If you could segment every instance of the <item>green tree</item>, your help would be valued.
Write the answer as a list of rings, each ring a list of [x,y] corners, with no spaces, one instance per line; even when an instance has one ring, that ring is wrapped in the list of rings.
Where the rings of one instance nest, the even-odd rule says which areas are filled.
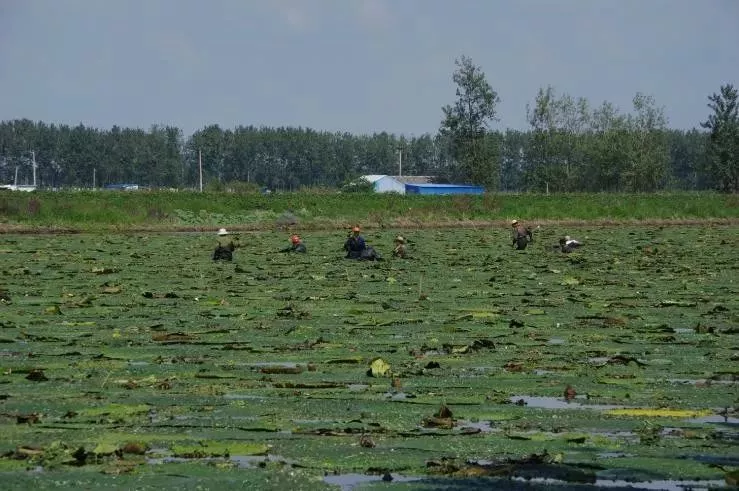
[[[629,166],[624,175],[626,189],[633,191],[654,191],[663,186],[669,162],[669,150],[666,129],[667,120],[664,114],[664,109],[656,106],[653,97],[637,93],[632,101],[635,113],[628,118],[631,140],[629,152]]]
[[[492,89],[480,67],[474,64],[469,57],[463,56],[454,62],[457,68],[452,77],[457,87],[456,92],[457,100],[454,105],[443,106],[444,118],[439,132],[449,144],[454,165],[451,170],[451,177],[468,181],[498,190],[500,166],[497,149],[495,145],[496,139],[487,138],[489,122],[497,120],[497,105],[500,100],[497,93]]]
[[[719,95],[715,93],[710,96],[708,106],[713,112],[706,122],[701,123],[702,127],[710,130],[710,142],[708,148],[707,171],[717,189],[726,192],[739,192],[739,134],[738,95],[737,90],[730,83],[721,87]]]
[[[583,98],[575,99],[566,93],[558,97],[552,87],[548,85],[546,89],[539,89],[533,109],[527,105],[527,117],[533,132],[533,136],[527,157],[527,165],[525,177],[526,185],[529,189],[538,190],[573,191],[579,187],[578,177],[582,171],[581,166],[582,161],[580,147],[582,134],[590,128],[590,115],[588,101]]]

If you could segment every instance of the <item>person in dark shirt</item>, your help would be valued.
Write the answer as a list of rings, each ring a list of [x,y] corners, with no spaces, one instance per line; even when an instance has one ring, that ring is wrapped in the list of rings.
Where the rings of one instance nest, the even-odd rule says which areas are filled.
[[[349,259],[377,261],[383,260],[380,254],[376,252],[374,248],[367,245],[364,238],[360,234],[360,228],[355,226],[344,244],[344,250],[347,252],[345,257]]]
[[[216,261],[220,260],[231,261],[233,257],[233,251],[237,248],[242,247],[238,237],[234,237],[224,228],[218,229],[217,236],[218,236],[216,249],[214,251],[212,259]]]
[[[569,253],[580,247],[581,247],[582,243],[574,239],[572,239],[568,236],[559,239],[559,244],[561,252],[565,253]]]
[[[512,245],[516,247],[517,250],[524,250],[529,243],[533,242],[533,237],[531,229],[528,227],[526,227],[517,220],[513,220],[511,223],[512,229]]]
[[[352,228],[352,232],[346,240],[344,244],[344,249],[347,253],[345,258],[356,259],[360,259],[364,250],[366,249],[365,239],[360,235],[361,229],[357,226]]]
[[[307,253],[307,249],[302,240],[298,235],[292,235],[290,239],[292,244],[286,248],[280,251],[286,253],[290,252],[301,253]]]

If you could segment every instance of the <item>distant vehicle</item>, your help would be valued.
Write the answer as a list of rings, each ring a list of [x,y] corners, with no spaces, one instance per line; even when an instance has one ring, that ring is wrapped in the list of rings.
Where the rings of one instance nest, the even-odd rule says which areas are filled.
[[[9,184],[7,185],[0,185],[0,189],[4,189],[14,191],[22,191],[29,192],[37,190],[35,185],[21,185]]]
[[[109,184],[104,186],[104,189],[109,190],[117,190],[132,191],[139,190],[141,187],[137,184],[122,183],[120,184]]]

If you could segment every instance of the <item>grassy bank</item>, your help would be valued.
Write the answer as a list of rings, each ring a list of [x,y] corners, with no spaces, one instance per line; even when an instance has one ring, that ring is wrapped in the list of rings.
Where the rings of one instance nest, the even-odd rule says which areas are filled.
[[[425,227],[472,224],[504,221],[514,217],[530,221],[589,222],[680,221],[685,222],[709,220],[731,222],[739,219],[739,196],[710,193],[620,194],[573,194],[551,195],[515,194],[490,194],[482,196],[412,196],[369,194],[311,193],[249,194],[177,192],[36,192],[32,193],[0,192],[0,229],[7,231],[80,231],[145,229],[156,230],[199,230],[222,226],[245,230],[263,230],[286,224],[297,229],[328,229],[359,223],[369,227]]]

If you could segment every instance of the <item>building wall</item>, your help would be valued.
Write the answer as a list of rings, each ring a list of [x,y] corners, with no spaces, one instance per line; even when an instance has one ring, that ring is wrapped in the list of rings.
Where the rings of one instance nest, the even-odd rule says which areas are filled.
[[[461,194],[469,194],[478,195],[484,193],[484,188],[476,186],[460,185],[418,185],[406,184],[406,193],[411,194],[436,195],[447,195],[452,194],[456,195]]]
[[[375,181],[374,186],[375,192],[381,193],[392,192],[396,192],[401,194],[405,194],[406,190],[405,185],[397,181],[389,176],[385,176]]]

